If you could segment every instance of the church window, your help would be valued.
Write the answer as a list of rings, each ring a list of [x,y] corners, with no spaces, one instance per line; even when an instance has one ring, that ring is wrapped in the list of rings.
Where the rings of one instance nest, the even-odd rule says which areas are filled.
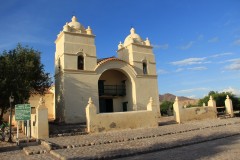
[[[79,57],[78,55],[78,68],[79,70],[83,70],[84,68],[84,58],[81,54]]]
[[[147,63],[145,62],[143,62],[143,74],[147,74]]]

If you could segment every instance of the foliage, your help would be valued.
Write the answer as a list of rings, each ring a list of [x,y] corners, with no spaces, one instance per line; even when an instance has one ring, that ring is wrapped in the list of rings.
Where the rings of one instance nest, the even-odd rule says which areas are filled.
[[[18,44],[15,49],[7,51],[3,51],[3,53],[0,53],[0,106],[1,112],[0,119],[2,118],[3,114],[10,106],[9,101],[9,96],[12,94],[14,97],[14,102],[15,104],[27,102],[29,98],[32,93],[44,94],[45,89],[50,87],[51,83],[52,83],[50,78],[49,73],[45,73],[44,69],[44,65],[40,62],[40,52],[28,47],[28,46],[24,47],[20,44]]]
[[[162,115],[168,115],[168,111],[171,110],[173,110],[173,103],[175,102],[167,101],[163,101],[160,105],[160,111]]]
[[[198,105],[201,106],[204,104],[202,103],[208,104],[208,101],[210,97],[210,94],[216,102],[216,106],[218,107],[225,106],[225,104],[226,96],[228,95],[232,101],[233,105],[233,109],[235,110],[239,110],[240,108],[240,98],[238,98],[233,94],[230,92],[223,92],[219,93],[214,91],[210,91],[208,94],[208,95],[203,98],[199,100]]]
[[[195,107],[199,107],[199,105],[195,104],[189,104],[185,107],[188,108]]]

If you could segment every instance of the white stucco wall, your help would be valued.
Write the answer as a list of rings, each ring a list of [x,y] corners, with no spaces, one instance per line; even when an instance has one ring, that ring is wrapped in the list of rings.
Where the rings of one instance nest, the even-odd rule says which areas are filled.
[[[65,110],[64,114],[66,123],[79,123],[84,122],[86,121],[85,108],[86,105],[89,97],[92,97],[94,101],[98,102],[98,80],[96,74],[92,73],[79,74],[69,73],[65,73],[64,76],[64,89],[63,94],[65,106]]]
[[[158,119],[153,108],[157,106],[153,105],[152,101],[150,102],[146,105],[147,110],[141,111],[122,112],[108,113],[101,113],[97,114],[95,105],[94,105],[90,99],[86,108],[87,128],[88,132],[92,133],[99,132],[104,132],[116,130],[129,129],[144,128],[157,127],[158,125]]]
[[[44,95],[45,105],[48,110],[48,118],[50,119],[54,119],[55,117],[55,112],[54,97],[54,93],[49,93]],[[35,107],[35,108],[39,105],[39,101],[41,97],[42,96],[38,94],[34,94],[36,95],[32,95],[29,99],[29,102],[31,106],[31,107]]]
[[[173,105],[174,113],[174,117],[176,122],[181,123],[183,123],[189,121],[196,120],[209,119],[213,119],[217,118],[217,111],[215,106],[208,106],[198,107],[184,108],[182,104],[178,101],[178,99],[177,97]]]

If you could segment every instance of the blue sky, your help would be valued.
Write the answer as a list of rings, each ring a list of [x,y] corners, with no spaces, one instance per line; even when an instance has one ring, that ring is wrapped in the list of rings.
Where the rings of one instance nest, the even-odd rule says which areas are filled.
[[[116,56],[116,52],[119,41],[123,41],[128,34],[132,25],[138,34],[144,39],[148,37],[154,47],[154,51],[157,64],[159,90],[160,94],[171,93],[176,95],[200,98],[207,94],[210,90],[219,91],[231,91],[236,94],[240,95],[240,0],[124,0],[86,0],[88,1],[74,0],[63,1],[55,0],[41,0],[37,1],[33,0],[11,0],[1,2],[0,9],[0,52],[14,48],[18,42],[28,45],[42,52],[42,61],[45,66],[45,70],[53,75],[54,71],[54,60],[55,46],[54,42],[57,35],[65,23],[71,21],[72,15],[76,15],[80,23],[86,27],[90,25],[96,37],[97,56],[100,58],[112,56]]]

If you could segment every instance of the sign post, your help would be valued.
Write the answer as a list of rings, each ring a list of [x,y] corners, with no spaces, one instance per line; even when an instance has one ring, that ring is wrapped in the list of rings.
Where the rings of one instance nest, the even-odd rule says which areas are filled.
[[[17,129],[19,124],[18,122],[21,121],[27,121],[29,124],[29,120],[31,120],[31,108],[30,104],[19,104],[15,105],[15,119],[17,122]],[[28,129],[29,125],[27,125],[27,142],[29,137],[28,134],[29,136]],[[18,132],[18,128],[17,131],[17,143],[19,146]]]

